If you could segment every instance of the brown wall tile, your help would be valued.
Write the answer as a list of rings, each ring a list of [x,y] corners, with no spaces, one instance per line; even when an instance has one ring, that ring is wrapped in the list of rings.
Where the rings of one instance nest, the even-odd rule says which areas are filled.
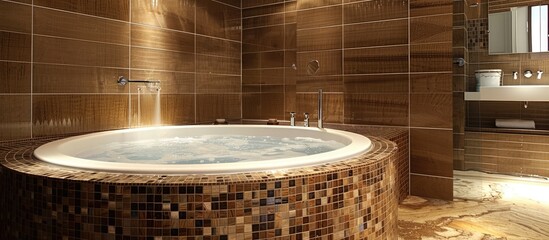
[[[31,36],[28,34],[24,34],[12,32],[8,32],[0,31],[0,60],[25,61],[29,62],[31,58]]]
[[[345,50],[344,57],[344,74],[359,74],[382,73],[404,73],[408,72],[408,46],[397,46],[395,47],[369,48]]]
[[[264,5],[268,5],[273,4],[281,1],[279,0],[248,0],[246,1],[242,1],[242,8],[247,8],[258,7]]]
[[[197,35],[196,38],[196,51],[200,54],[217,56],[234,58],[241,59],[241,43],[239,42],[230,41],[209,37]]]
[[[410,193],[411,195],[427,197],[451,201],[453,200],[453,179],[449,178],[442,178],[438,177],[426,176],[411,174],[410,183]]]
[[[240,0],[201,1],[197,4],[194,0],[175,1],[129,0],[101,0],[90,2],[80,0],[34,1],[23,0],[27,5],[4,1],[0,1],[0,7],[4,12],[0,17],[0,78],[4,83],[0,89],[0,96],[3,102],[18,101],[18,108],[23,115],[0,119],[4,134],[0,136],[0,141],[28,137],[105,130],[136,126],[137,96],[141,97],[141,122],[151,124],[153,119],[151,112],[156,102],[156,95],[143,84],[116,85],[116,81],[120,75],[139,80],[159,80],[163,124],[184,124],[195,123],[197,118],[210,118],[223,115],[236,119],[240,118],[241,98],[241,31]],[[265,53],[259,56],[265,66],[282,66],[284,62],[284,50],[280,53]],[[283,86],[266,84],[263,90],[283,95]],[[273,83],[276,78],[265,69],[267,83]],[[200,103],[194,101],[197,93],[216,93],[212,95],[199,95]],[[213,99],[212,104],[223,103],[218,108],[210,106],[207,99]],[[284,30],[279,45],[284,46]],[[35,51],[31,63],[31,46]],[[32,23],[35,36],[30,36]],[[198,25],[200,36],[194,34]],[[280,76],[285,76],[282,69]]]
[[[157,80],[161,81],[160,85],[161,89],[161,94],[178,94],[195,93],[195,73],[189,73],[173,72],[165,71],[143,70],[131,70],[131,77],[134,79]],[[136,92],[133,88],[130,92],[134,93]]]
[[[300,11],[297,17],[297,29],[315,28],[322,27],[338,25],[342,25],[342,14],[341,5],[336,6],[324,8],[315,8],[313,9]]]
[[[43,6],[51,8],[80,13],[114,19],[125,21],[129,21],[129,6],[130,0],[99,0],[95,1],[77,0],[58,0],[54,1],[46,0],[35,0],[33,5]]]
[[[188,32],[195,32],[195,0],[166,1],[148,0],[131,0],[131,18],[133,23],[139,23],[164,28]]]
[[[31,125],[32,121],[31,116],[31,95],[0,95],[0,112],[3,112],[0,115],[0,140],[7,140],[29,138],[31,137]]]
[[[0,84],[0,93],[30,93],[31,87],[31,64],[29,63],[8,62],[0,61],[0,82],[3,84]]]
[[[46,35],[60,37],[94,41],[109,43],[122,44],[129,45],[129,25],[123,22],[101,18],[88,16],[76,13],[71,13],[41,8],[35,8],[34,13],[34,34]]]
[[[447,15],[428,16],[426,17],[410,18],[410,42],[413,44],[419,43],[440,42],[452,42],[452,14],[445,14]]]
[[[320,89],[324,89],[324,92],[344,92],[343,80],[343,76],[305,76],[297,78],[296,84],[296,92],[316,92]]]
[[[276,26],[269,26],[258,28],[248,29],[244,29],[242,33],[243,34],[242,41],[243,46],[242,47],[242,52],[250,52],[267,51],[280,50],[284,49],[285,36],[284,25],[278,25]]]
[[[267,52],[262,52],[260,55],[260,67],[263,68],[277,68],[284,67],[284,62],[285,52],[283,51],[271,51]]]
[[[280,104],[284,102],[284,95],[283,91],[273,93],[268,93],[262,92],[260,99],[261,114],[260,117],[262,119],[268,119],[272,118],[279,119],[284,119],[284,104]]]
[[[0,9],[2,9],[2,14],[0,14],[0,30],[17,32],[24,33],[31,33],[31,18],[32,10],[30,6],[23,5],[4,1],[0,1]]]
[[[385,21],[377,22],[356,24],[350,25],[346,25],[344,36],[346,48],[365,47],[377,46],[394,45],[408,44],[408,19],[400,19],[398,20]],[[367,34],[370,33],[377,33],[379,32],[383,32],[383,34]]]
[[[316,51],[321,50],[342,49],[342,26],[334,26],[336,27],[319,28],[299,30],[297,32],[297,39],[299,39],[297,47],[298,51]]]
[[[196,72],[199,73],[222,74],[241,75],[241,60],[237,58],[232,58],[220,57],[205,55],[196,55]]]
[[[164,70],[172,71],[191,72],[195,71],[195,60],[194,53],[188,53],[168,51],[153,49],[149,49],[137,47],[132,47],[131,62],[131,68],[145,69]]]
[[[197,74],[196,85],[197,83],[196,90],[197,93],[241,93],[241,77],[239,76],[215,75],[213,74]]]
[[[412,17],[417,16],[423,16],[430,15],[443,14],[452,13],[454,4],[454,2],[458,2],[460,1],[446,0],[410,0],[410,14]]]
[[[131,126],[135,127],[154,126],[159,119],[161,125],[181,125],[194,123],[195,119],[194,112],[195,114],[194,94],[160,94],[160,117],[158,120],[156,111],[158,98],[156,93],[144,90],[142,94],[132,94],[131,115],[132,113],[131,122]],[[177,111],[172,110],[177,108]]]
[[[435,43],[431,44],[411,45],[410,48],[410,72],[452,72],[452,42],[447,43]]]
[[[437,92],[448,93],[452,92],[452,73],[425,73],[423,74],[410,74],[410,89],[411,93],[430,93]]]
[[[297,72],[298,76],[308,76],[307,71],[307,63],[314,60],[318,60],[320,64],[319,71],[314,76],[333,75],[337,75],[342,74],[342,50],[334,50],[332,51],[304,52],[297,52]]]
[[[196,109],[197,113],[196,120],[198,122],[212,122],[216,119],[220,118],[229,119],[241,119],[241,104],[242,100],[240,94],[196,94]]]
[[[34,61],[41,63],[72,64],[90,66],[119,67],[128,67],[129,50],[127,46],[123,46],[110,44],[73,40],[38,36],[34,36]]]
[[[345,123],[356,124],[378,125],[401,126],[408,126],[408,94],[375,94],[345,94]]]
[[[266,69],[261,69],[260,72],[260,83],[266,85],[264,84],[271,85],[284,85],[284,69],[282,68],[270,68]]]
[[[323,97],[323,113],[325,122],[338,123],[343,123],[343,112],[341,112],[345,109],[345,105],[344,95],[340,93],[325,93]],[[303,113],[308,112],[310,120],[310,124],[316,123],[318,116],[318,108],[317,104],[318,94],[314,93],[296,93],[296,104],[297,114],[296,119],[300,121],[304,119]]]
[[[242,5],[241,0],[217,0],[217,1],[227,4],[240,8]]]
[[[384,20],[389,19],[405,18],[408,17],[408,0],[373,0],[371,1],[363,1],[355,3],[349,4],[344,5],[344,21],[346,24],[353,23]]]
[[[257,103],[261,103],[261,94],[259,93],[243,93],[242,96],[242,117],[245,119],[261,119],[261,105]]]
[[[134,46],[167,50],[182,52],[194,53],[195,49],[195,37],[193,34],[162,29],[154,27],[143,26],[139,25],[132,24],[131,29],[131,45]]]
[[[445,128],[451,128],[453,119],[452,116],[453,107],[452,102],[453,97],[452,93],[436,93],[414,94],[416,93],[410,95],[410,126],[415,127]]]
[[[196,32],[200,34],[239,41],[241,40],[241,10],[237,8],[232,7],[209,0],[201,0],[196,2]]]
[[[263,26],[276,25],[284,24],[285,20],[285,16],[284,13],[275,13],[273,14],[261,16],[253,17],[242,18],[242,25],[243,29],[255,28]],[[246,11],[243,13],[247,13],[250,11]],[[283,8],[283,4],[281,4],[282,6]]]
[[[449,177],[453,177],[453,149],[452,140],[453,142],[452,130],[428,129],[422,129],[412,128],[410,134],[411,157],[410,162],[411,164],[410,169],[411,173],[423,174],[436,176]]]
[[[297,3],[297,9],[301,10],[311,8],[323,7],[335,5],[343,3],[342,2],[342,0],[317,0],[315,1],[296,1]]]
[[[34,64],[33,69],[33,93],[122,93],[127,92],[126,88],[118,86],[117,81],[119,76],[129,76],[127,69],[92,67],[59,65],[41,64]]]
[[[33,95],[32,109],[33,111],[33,136],[43,136],[59,134],[85,132],[122,128],[128,126],[128,95]]]
[[[409,74],[406,73],[402,74],[391,74],[369,75],[347,75],[344,77],[345,93],[397,93],[407,94],[409,89],[408,82]]]

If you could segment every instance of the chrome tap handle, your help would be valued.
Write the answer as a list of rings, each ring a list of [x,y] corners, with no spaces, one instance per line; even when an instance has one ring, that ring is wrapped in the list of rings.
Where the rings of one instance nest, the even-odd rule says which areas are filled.
[[[294,112],[290,112],[290,126],[295,126],[295,117],[296,113]]]
[[[307,113],[304,113],[304,127],[309,127],[309,113],[305,112]]]

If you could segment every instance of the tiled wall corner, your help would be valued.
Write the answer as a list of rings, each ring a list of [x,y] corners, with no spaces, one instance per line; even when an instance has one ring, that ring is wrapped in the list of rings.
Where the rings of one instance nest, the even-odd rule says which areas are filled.
[[[453,167],[453,123],[454,119],[453,72],[452,60],[453,56],[453,16],[454,1],[450,0],[437,1],[429,0],[411,0],[410,5],[410,83],[411,87],[410,98],[410,154],[411,194],[449,200],[453,199],[452,189]]]

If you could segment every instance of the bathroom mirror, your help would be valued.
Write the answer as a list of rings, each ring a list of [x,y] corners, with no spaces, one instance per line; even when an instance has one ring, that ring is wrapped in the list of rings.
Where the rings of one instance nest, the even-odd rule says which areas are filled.
[[[545,52],[549,51],[549,31],[548,4],[544,3],[540,4],[536,1],[527,0],[515,1],[511,4],[505,4],[501,1],[491,0],[488,3],[488,38],[489,54],[496,54],[520,53],[539,52]]]
[[[317,60],[311,60],[313,61],[309,61],[307,65],[307,73],[312,76],[313,75],[314,75],[319,71],[320,67],[319,61]]]

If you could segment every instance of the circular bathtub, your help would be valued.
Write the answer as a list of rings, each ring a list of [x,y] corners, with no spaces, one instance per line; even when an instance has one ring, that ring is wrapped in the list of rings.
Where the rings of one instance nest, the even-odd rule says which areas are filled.
[[[0,235],[5,239],[249,239],[363,239],[380,240],[397,238],[398,176],[397,163],[401,157],[395,142],[368,134],[369,138],[339,130],[278,126],[231,125],[227,126],[199,126],[147,128],[104,132],[67,138],[63,136],[44,137],[0,143]],[[102,159],[78,159],[81,153],[88,151],[85,155],[121,142],[127,142],[126,148],[133,152],[142,147],[137,140],[172,138],[183,139],[187,136],[195,136],[214,135],[214,140],[232,135],[261,137],[261,141],[270,141],[268,137],[281,139],[280,150],[307,140],[325,141],[340,148],[307,156],[265,158],[260,161],[247,160],[227,164],[207,161],[201,164],[192,164],[117,163]],[[244,146],[234,139],[229,141],[229,146]],[[210,154],[219,150],[215,148],[202,154]],[[148,153],[162,144],[143,151]],[[165,159],[152,156],[151,160]],[[237,169],[230,166],[234,164],[240,165]],[[118,164],[125,165],[117,170]],[[141,147],[131,148],[135,144]]]
[[[45,144],[34,150],[34,156],[40,160],[62,166],[97,171],[156,174],[218,174],[269,171],[310,166],[351,158],[367,152],[371,146],[371,141],[365,136],[340,130],[282,126],[236,125],[199,125],[197,126],[176,126],[130,129],[95,133],[67,138]]]

